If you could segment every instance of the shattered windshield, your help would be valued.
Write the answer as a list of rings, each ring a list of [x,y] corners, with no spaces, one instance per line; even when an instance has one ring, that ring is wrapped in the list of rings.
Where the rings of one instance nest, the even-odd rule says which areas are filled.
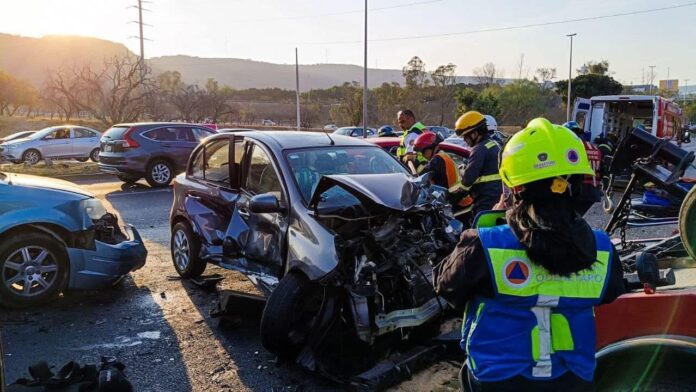
[[[405,168],[386,152],[379,147],[326,147],[302,150],[295,150],[287,153],[286,158],[292,171],[293,177],[306,203],[310,199],[318,182],[323,175],[387,174],[392,173],[401,173],[408,174]]]

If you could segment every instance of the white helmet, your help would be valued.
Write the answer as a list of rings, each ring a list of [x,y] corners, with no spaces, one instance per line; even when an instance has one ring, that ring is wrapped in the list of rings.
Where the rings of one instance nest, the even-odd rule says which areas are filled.
[[[493,116],[487,114],[484,117],[486,121],[487,127],[488,130],[492,132],[495,131],[497,131],[497,122]]]

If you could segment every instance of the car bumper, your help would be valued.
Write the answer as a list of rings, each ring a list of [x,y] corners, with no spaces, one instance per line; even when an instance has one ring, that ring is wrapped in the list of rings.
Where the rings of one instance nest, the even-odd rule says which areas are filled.
[[[147,255],[147,251],[137,230],[132,225],[126,225],[125,232],[129,239],[114,245],[95,240],[96,250],[85,249],[67,248],[70,261],[70,278],[68,287],[72,289],[84,289],[88,290],[102,288],[115,284],[125,275],[144,266]]]

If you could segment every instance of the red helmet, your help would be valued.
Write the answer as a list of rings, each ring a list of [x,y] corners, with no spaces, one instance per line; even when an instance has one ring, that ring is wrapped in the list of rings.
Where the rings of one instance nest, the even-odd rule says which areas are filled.
[[[429,131],[424,132],[415,139],[414,148],[415,151],[420,152],[424,151],[426,149],[430,148],[434,148],[444,140],[436,133]]]

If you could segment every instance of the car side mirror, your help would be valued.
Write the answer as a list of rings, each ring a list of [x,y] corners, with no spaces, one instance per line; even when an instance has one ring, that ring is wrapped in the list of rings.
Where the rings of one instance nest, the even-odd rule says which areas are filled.
[[[277,197],[271,193],[264,193],[252,197],[249,203],[249,208],[251,212],[256,213],[273,213],[280,212],[282,209],[279,201]]]

